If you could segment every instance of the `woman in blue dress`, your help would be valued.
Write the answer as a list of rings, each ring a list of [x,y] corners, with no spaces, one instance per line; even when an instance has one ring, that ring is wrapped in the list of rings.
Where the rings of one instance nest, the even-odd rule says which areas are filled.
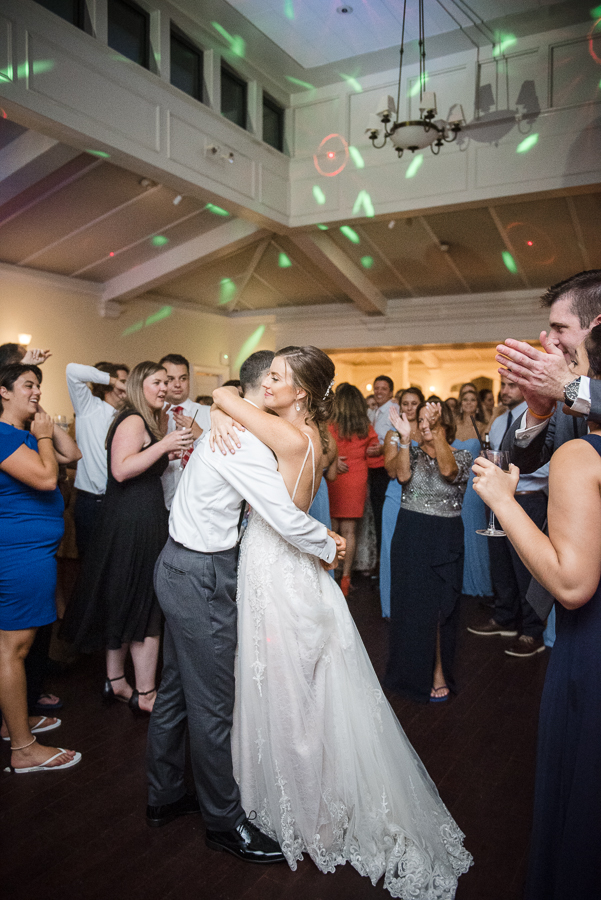
[[[391,479],[385,497],[382,516],[382,539],[380,557],[380,599],[383,618],[390,618],[390,598],[391,582],[390,547],[401,505],[402,493],[402,486],[396,478],[396,459],[399,449],[399,436],[397,430],[390,430],[386,436],[384,446],[385,467]],[[400,392],[399,405],[401,414],[405,414],[411,426],[411,444],[417,447],[419,440],[419,431],[417,423],[417,408],[426,399],[419,388],[413,387]]]
[[[26,681],[24,661],[34,639],[37,628],[55,621],[56,554],[64,529],[63,515],[64,505],[57,483],[59,463],[70,463],[82,457],[75,443],[40,407],[42,372],[37,366],[13,364],[0,368],[0,526],[3,537],[3,552],[0,556],[0,706],[10,739],[11,763],[16,773],[59,770],[73,766],[81,759],[81,754],[60,748],[39,745],[35,734],[52,730],[60,725],[60,720],[28,716]]]
[[[465,549],[462,592],[466,595],[481,597],[493,595],[490,568],[488,541],[476,533],[477,529],[487,528],[487,516],[484,503],[472,488],[474,476],[471,472],[465,495],[462,510],[462,518],[464,525],[464,533]],[[480,399],[474,391],[468,389],[462,392],[458,413],[456,417],[457,436],[452,446],[458,449],[468,450],[474,460],[479,455],[480,444],[470,417],[474,415],[481,431],[486,428],[485,416]]]
[[[505,533],[536,580],[556,598],[556,640],[548,665],[540,708],[533,827],[525,900],[591,900],[600,896],[601,870],[599,850],[601,840],[601,660],[601,546],[601,426],[589,419],[589,435],[565,443],[552,454],[549,476],[548,537],[538,529],[513,497],[520,471],[512,465],[509,475],[485,459],[476,460],[474,489],[492,509]],[[595,327],[578,350],[579,362],[573,374],[601,378],[601,326]],[[590,369],[579,357],[587,350]]]

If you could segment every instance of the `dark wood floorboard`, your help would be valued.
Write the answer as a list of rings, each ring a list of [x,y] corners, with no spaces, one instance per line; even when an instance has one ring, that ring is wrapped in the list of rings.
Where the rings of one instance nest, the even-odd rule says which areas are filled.
[[[293,873],[287,866],[263,867],[249,865],[205,848],[203,822],[197,817],[185,817],[161,829],[149,829],[145,822],[145,781],[144,764],[146,721],[134,718],[123,703],[104,708],[99,699],[103,676],[102,654],[78,659],[50,679],[48,687],[64,698],[63,727],[47,737],[83,752],[82,764],[69,771],[18,776],[6,771],[0,773],[0,895],[6,900],[179,900],[373,900],[390,896],[347,865],[325,876],[306,858]],[[466,845],[476,860],[470,872],[460,879],[456,900],[521,900],[530,833],[537,717],[548,652],[529,660],[512,659],[503,653],[504,639],[471,635],[462,626],[457,657],[459,694],[444,705],[420,706],[395,696],[389,698],[404,728],[466,837]],[[359,577],[348,603],[378,674],[382,677],[387,655],[387,624],[380,616],[377,589],[369,579]],[[472,598],[462,598],[462,624],[487,615]],[[2,769],[9,764],[8,745],[2,741]]]

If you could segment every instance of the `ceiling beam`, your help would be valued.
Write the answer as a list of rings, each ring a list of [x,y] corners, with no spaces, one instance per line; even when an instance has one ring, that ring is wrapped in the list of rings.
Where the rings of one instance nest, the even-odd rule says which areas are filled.
[[[229,311],[233,311],[243,300],[242,295],[250,279],[255,272],[271,241],[272,235],[269,235],[259,242],[257,245],[250,263],[245,272],[237,289],[236,299]]]
[[[79,155],[79,151],[60,143],[54,139],[30,130],[28,130],[0,150],[0,206],[32,186]]]
[[[288,236],[300,250],[366,314],[375,315],[386,315],[387,300],[364,274],[346,255],[326,233],[295,232],[291,231]]]
[[[378,244],[376,244],[361,226],[356,226],[356,230],[371,248],[374,253],[376,254],[408,292],[413,297],[419,296],[416,291],[383,251]]]
[[[588,270],[592,269],[590,259],[584,239],[581,224],[577,212],[573,197],[567,195],[566,200],[570,214],[572,225],[574,229],[584,265],[584,270]]]
[[[200,265],[237,251],[265,236],[265,232],[253,224],[240,219],[234,219],[202,235],[159,254],[154,258],[104,283],[103,299],[126,299],[137,296],[192,270]]]
[[[519,276],[524,286],[528,288],[531,286],[520,264],[514,247],[508,236],[506,231],[500,218],[494,207],[488,206],[488,211],[506,248],[510,254],[515,264]]]
[[[102,292],[102,285],[96,282],[57,274],[18,265],[0,262],[0,281],[30,283],[42,285],[65,292],[74,292],[81,295],[89,296],[93,299],[100,300]]]
[[[471,288],[448,251],[441,250],[441,244],[444,244],[435,233],[428,222],[423,216],[419,216],[418,220],[434,244],[440,251],[444,258],[446,263],[453,272],[459,281],[465,289],[467,293],[471,293]]]

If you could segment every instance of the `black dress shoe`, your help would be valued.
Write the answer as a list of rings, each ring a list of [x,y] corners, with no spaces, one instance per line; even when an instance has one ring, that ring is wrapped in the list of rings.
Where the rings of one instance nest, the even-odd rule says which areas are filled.
[[[286,860],[278,843],[263,833],[246,818],[240,825],[233,829],[226,831],[216,831],[206,830],[206,845],[213,849],[228,852],[245,861],[264,864],[285,862]]]
[[[129,708],[136,716],[148,717],[151,715],[151,711],[146,710],[141,707],[139,703],[139,696],[146,696],[156,692],[156,687],[151,690],[140,693],[137,689],[134,689],[128,703]]]
[[[146,818],[147,824],[151,827],[160,827],[169,823],[180,816],[189,814],[200,813],[200,808],[198,800],[194,793],[187,792],[177,801],[167,804],[157,806],[147,805]]]

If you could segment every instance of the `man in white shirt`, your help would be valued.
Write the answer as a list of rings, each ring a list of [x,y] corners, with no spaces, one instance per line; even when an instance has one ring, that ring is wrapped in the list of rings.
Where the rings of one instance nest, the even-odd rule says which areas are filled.
[[[106,436],[113,417],[121,407],[125,398],[126,382],[129,371],[126,365],[98,362],[95,367],[73,363],[67,365],[66,374],[69,393],[76,417],[76,438],[82,457],[77,466],[75,485],[77,492],[74,510],[77,546],[80,557],[85,554],[99,507],[106,490],[107,478],[107,465]]]
[[[190,386],[190,369],[188,360],[180,354],[168,354],[158,362],[167,370],[168,386],[164,411],[168,416],[167,433],[171,433],[178,427],[191,427],[195,445],[205,431],[210,430],[210,408],[196,403],[189,398]],[[182,473],[181,460],[176,459],[171,461],[162,477],[162,481],[166,508],[170,509]]]
[[[267,863],[285,860],[278,845],[248,820],[241,805],[239,789],[233,775],[230,737],[235,693],[234,662],[237,639],[236,586],[239,524],[245,498],[284,538],[304,552],[316,555],[331,568],[344,553],[344,541],[294,506],[279,472],[273,452],[248,431],[240,433],[240,447],[234,455],[211,451],[207,435],[191,456],[173,501],[169,525],[170,537],[155,567],[155,589],[166,619],[162,678],[149,725],[147,760],[149,788],[148,824],[160,826],[183,814],[201,811],[207,830],[206,837],[208,846],[229,852],[244,860]],[[274,356],[268,351],[258,351],[242,365],[241,376],[247,400],[263,408],[264,393],[260,385]],[[192,766],[198,799],[184,791],[186,721],[188,728]]]
[[[379,442],[379,454],[368,457],[368,465],[370,498],[374,515],[378,556],[380,552],[382,524],[382,513],[386,493],[390,480],[384,465],[383,448],[386,434],[391,428],[389,417],[394,398],[394,385],[392,379],[384,375],[380,375],[374,381],[373,392],[378,407],[374,410],[368,410],[368,416],[378,436]]]

